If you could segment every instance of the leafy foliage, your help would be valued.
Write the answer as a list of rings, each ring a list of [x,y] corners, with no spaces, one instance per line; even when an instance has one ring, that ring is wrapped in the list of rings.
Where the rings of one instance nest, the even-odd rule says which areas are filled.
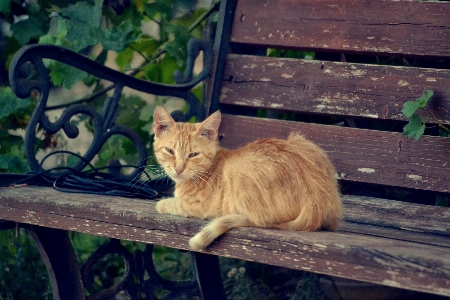
[[[434,91],[424,89],[421,96],[414,101],[404,102],[402,112],[408,119],[408,123],[403,129],[403,134],[408,136],[408,138],[414,138],[417,142],[424,133],[426,128],[426,123],[431,119],[443,130],[447,132],[447,134],[450,133],[450,130],[439,121],[432,111],[427,108],[427,104],[434,94]],[[424,117],[420,116],[420,112],[426,113]]]
[[[19,99],[15,96],[10,87],[0,88],[0,97],[2,105],[0,105],[0,171],[27,172],[29,168],[24,155],[22,138],[18,135],[18,130],[24,130],[27,124],[35,104],[35,100],[31,98],[25,99]]]
[[[16,238],[14,230],[9,230],[5,231],[0,231],[0,243],[3,247],[0,247],[0,299],[54,299],[49,285],[44,284],[48,279],[46,268],[33,241],[28,235],[21,231]]]
[[[225,258],[220,258],[222,274],[226,294],[228,299],[237,299],[241,300],[250,299],[270,299],[302,300],[324,299],[325,289],[319,285],[320,276],[315,274],[294,270],[288,270],[279,267]]]
[[[408,138],[413,138],[417,141],[424,133],[426,127],[426,123],[428,120],[428,118],[422,121],[421,117],[417,115],[414,115],[408,118],[408,124],[404,127],[403,134],[408,136]]]
[[[425,109],[428,102],[434,93],[432,90],[427,91],[424,89],[421,96],[414,101],[409,101],[404,103],[403,107],[402,112],[408,119],[408,123],[403,130],[403,134],[408,136],[408,138],[413,138],[417,141],[424,133],[426,127],[426,123],[429,118],[422,119],[418,114],[418,109]]]
[[[417,111],[420,108],[425,108],[429,100],[430,100],[434,93],[434,91],[430,90],[426,91],[426,89],[424,89],[421,96],[414,101],[409,101],[404,103],[403,107],[402,112],[405,116],[409,118],[413,116]]]

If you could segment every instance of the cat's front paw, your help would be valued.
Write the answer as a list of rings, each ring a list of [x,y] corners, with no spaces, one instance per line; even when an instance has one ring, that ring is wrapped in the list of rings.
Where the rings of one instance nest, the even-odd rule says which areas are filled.
[[[157,202],[156,206],[156,210],[161,214],[176,214],[176,213],[173,208],[174,208],[175,200],[174,198],[166,198],[168,199],[163,199]]]

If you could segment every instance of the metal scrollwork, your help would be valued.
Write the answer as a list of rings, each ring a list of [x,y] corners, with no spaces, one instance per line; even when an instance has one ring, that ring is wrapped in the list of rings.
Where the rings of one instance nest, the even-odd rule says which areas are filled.
[[[37,128],[41,128],[52,135],[62,129],[70,139],[76,138],[79,133],[78,128],[69,122],[74,115],[82,114],[90,117],[94,126],[94,134],[93,141],[81,160],[76,163],[68,170],[58,171],[50,175],[56,177],[68,172],[81,171],[94,157],[109,138],[114,135],[121,135],[129,138],[136,148],[138,153],[138,169],[128,177],[133,178],[147,163],[147,152],[143,141],[135,132],[128,128],[115,123],[119,111],[119,101],[124,87],[125,87],[155,95],[179,97],[186,100],[188,107],[186,115],[180,111],[173,112],[173,117],[180,121],[188,121],[192,116],[196,116],[198,120],[203,120],[205,113],[204,108],[191,91],[192,88],[207,77],[211,68],[213,56],[211,47],[204,41],[197,39],[192,39],[188,45],[188,53],[187,68],[184,74],[178,71],[173,75],[177,84],[169,85],[141,80],[108,68],[72,51],[54,45],[30,45],[23,48],[14,55],[9,71],[10,83],[16,95],[21,98],[28,98],[34,90],[38,91],[39,97],[37,105],[30,119],[25,135],[25,148],[26,156],[33,171],[42,171],[34,153],[34,145]],[[59,118],[52,123],[45,114],[51,83],[43,59],[52,59],[72,66],[113,83],[114,92],[112,97],[105,102],[103,110],[101,114],[88,105],[78,101],[66,108]],[[194,62],[201,50],[204,54],[204,68],[197,76],[193,77]],[[28,78],[29,69],[34,69],[35,76]]]
[[[116,295],[126,287],[131,281],[135,272],[134,269],[134,262],[133,255],[129,252],[127,248],[122,245],[119,240],[114,239],[110,239],[110,241],[97,249],[86,261],[81,269],[81,273],[84,286],[89,290],[90,286],[92,286],[94,279],[92,269],[97,262],[105,256],[109,254],[115,254],[120,256],[124,259],[125,265],[124,273],[120,281],[111,287],[100,292],[87,297],[88,300],[93,300],[110,299]]]
[[[178,299],[183,296],[191,297],[196,296],[200,296],[199,286],[195,279],[183,281],[172,281],[162,278],[155,269],[152,256],[153,249],[153,245],[146,245],[144,251],[139,250],[135,250],[133,254],[129,252],[127,248],[122,245],[119,240],[111,239],[110,241],[99,248],[90,256],[83,266],[81,270],[84,285],[88,290],[93,281],[92,269],[95,264],[107,254],[115,254],[121,256],[124,260],[125,266],[125,270],[120,281],[113,286],[98,293],[89,295],[86,300],[95,300],[110,299],[122,291],[126,291],[131,299],[139,299],[143,300],[152,299],[157,299],[156,293],[162,289],[168,291],[163,299]],[[196,274],[195,266],[193,266],[193,273]]]

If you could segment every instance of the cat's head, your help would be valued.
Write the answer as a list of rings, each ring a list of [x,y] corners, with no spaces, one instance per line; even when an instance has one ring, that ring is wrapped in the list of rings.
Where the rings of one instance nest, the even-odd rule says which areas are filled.
[[[153,118],[154,143],[154,151],[157,161],[165,171],[177,184],[188,180],[196,176],[205,176],[212,164],[218,149],[218,142],[216,141],[218,134],[218,128],[220,124],[221,116],[219,111],[215,112],[204,121],[200,123],[187,123],[175,122],[167,110],[160,106],[155,109]]]

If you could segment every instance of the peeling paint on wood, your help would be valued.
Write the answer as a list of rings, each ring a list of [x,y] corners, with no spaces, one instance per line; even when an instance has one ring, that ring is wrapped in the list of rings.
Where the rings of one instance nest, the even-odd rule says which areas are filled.
[[[411,174],[407,174],[407,178],[408,178],[414,181],[423,181],[422,176],[418,175]]]
[[[223,78],[233,78],[233,81],[224,81],[222,85],[221,103],[235,105],[254,106],[253,101],[247,99],[261,98],[261,104],[257,107],[270,109],[275,99],[281,104],[284,110],[303,112],[316,112],[339,115],[400,120],[407,120],[401,113],[404,102],[417,98],[422,92],[425,86],[439,95],[439,102],[434,102],[431,108],[439,120],[445,124],[450,124],[450,70],[426,69],[403,67],[369,65],[335,62],[327,62],[323,64],[319,61],[234,55],[228,55]],[[255,66],[251,69],[241,67],[251,65]],[[388,106],[390,113],[385,113]],[[292,78],[288,78],[292,74],[296,74]]]
[[[375,169],[371,168],[358,168],[358,171],[366,174],[370,174],[375,173]]]

